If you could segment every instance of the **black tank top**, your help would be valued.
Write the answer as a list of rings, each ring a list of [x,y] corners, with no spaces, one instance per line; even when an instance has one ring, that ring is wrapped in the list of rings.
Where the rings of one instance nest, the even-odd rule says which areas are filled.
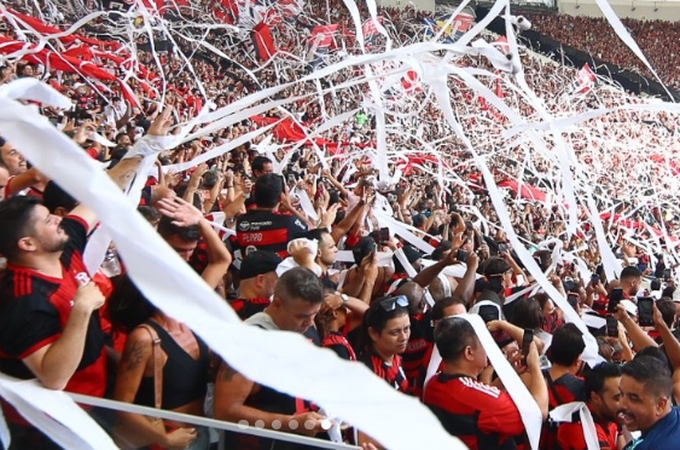
[[[199,356],[197,360],[193,358],[183,349],[177,343],[167,331],[154,321],[148,321],[145,323],[155,329],[161,341],[160,346],[167,356],[167,360],[163,368],[162,401],[162,409],[172,410],[202,398],[206,395],[208,378],[209,362],[208,346],[197,336],[193,334],[199,346]],[[140,405],[154,407],[154,381],[153,376],[149,377],[144,376],[141,381],[134,403]]]

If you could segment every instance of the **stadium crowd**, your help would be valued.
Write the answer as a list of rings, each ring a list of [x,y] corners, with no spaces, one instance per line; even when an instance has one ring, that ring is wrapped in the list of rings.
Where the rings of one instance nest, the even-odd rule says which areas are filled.
[[[522,50],[521,57],[528,85],[540,99],[532,99],[482,57],[454,55],[458,68],[487,70],[479,79],[527,123],[569,117],[600,108],[610,111],[565,130],[560,139],[546,131],[541,140],[513,141],[504,136],[517,125],[460,76],[448,76],[448,99],[467,137],[493,175],[486,180],[462,139],[455,137],[425,82],[409,75],[393,85],[380,85],[381,107],[371,106],[362,70],[350,65],[315,82],[295,82],[310,72],[306,34],[317,24],[338,23],[335,48],[317,58],[330,67],[348,53],[358,53],[350,16],[340,1],[310,2],[296,18],[284,18],[271,28],[281,53],[268,65],[258,60],[247,38],[218,29],[206,34],[197,22],[200,12],[188,11],[181,27],[169,20],[148,35],[143,26],[126,28],[105,20],[90,24],[86,36],[100,41],[91,58],[118,77],[133,73],[127,81],[139,104],[114,79],[102,81],[9,55],[1,83],[37,77],[72,99],[75,107],[67,112],[39,104],[40,111],[94,159],[106,164],[110,177],[124,190],[146,157],[157,158],[157,168],[144,185],[138,210],[165,240],[249,325],[303,334],[313,344],[331,349],[341,358],[364,365],[400,392],[422,399],[447,429],[472,449],[529,448],[520,411],[487,360],[487,353],[471,323],[456,315],[478,313],[543,413],[540,449],[585,449],[586,445],[580,416],[562,424],[548,417],[549,410],[574,401],[586,402],[601,449],[672,448],[679,432],[680,344],[676,337],[675,240],[679,219],[675,195],[677,114],[628,109],[644,102],[601,80],[582,92],[573,71]],[[328,439],[318,407],[254,382],[212,356],[208,346],[183,323],[153,306],[136,287],[112,243],[100,270],[89,274],[82,261],[89,235],[97,226],[95,214],[30,165],[9,140],[0,138],[0,252],[7,261],[0,285],[0,371],[19,378],[37,378],[47,387],[233,422],[261,423],[266,428]],[[96,408],[89,413],[125,448],[207,449],[212,444],[208,429],[126,413],[113,416]],[[248,99],[249,94],[290,82],[273,100],[291,100],[171,149],[158,149],[156,143],[177,124],[196,118],[211,101],[218,108]],[[555,289],[563,295],[597,341],[601,364],[584,365],[587,338],[541,287],[507,235],[516,234]],[[396,48],[423,37],[422,14],[408,10],[378,10]],[[60,448],[3,403],[12,434],[11,449]],[[103,57],[108,39],[122,39],[132,29],[137,41],[132,65]],[[228,449],[308,448],[300,445],[233,433]],[[226,153],[193,165],[192,159],[270,124],[273,128]],[[208,58],[181,58],[206,49],[196,43],[203,36],[231,63],[216,64]],[[342,439],[371,449],[382,445],[359,430],[346,429]],[[379,109],[385,108],[387,161],[379,159]],[[317,136],[306,137],[327,120],[347,112],[351,118]],[[23,37],[5,15],[2,36],[10,41]],[[604,246],[621,265],[612,278],[607,276]],[[513,229],[503,228],[496,200],[506,206]],[[142,45],[175,39],[177,48],[152,50]],[[373,35],[369,52],[383,51],[386,38]],[[399,66],[388,62],[372,67],[385,74]],[[427,374],[430,361],[442,357],[436,374]],[[579,200],[577,213],[568,206],[570,194]],[[558,158],[560,141],[573,151]],[[502,199],[494,199],[492,184],[502,187]],[[36,15],[17,2],[15,11]],[[569,229],[572,214],[578,219],[577,230]],[[597,228],[602,228],[606,245],[598,241]]]
[[[612,31],[608,33],[602,31],[611,28],[606,18],[539,13],[529,13],[525,15],[530,19],[535,30],[556,40],[561,43],[589,53],[597,60],[614,64],[623,69],[633,70],[652,79],[652,74],[627,46]],[[622,21],[664,83],[674,89],[680,88],[680,78],[677,73],[678,56],[674,50],[674,44],[680,35],[680,30],[675,22],[660,20],[643,20],[626,18]]]

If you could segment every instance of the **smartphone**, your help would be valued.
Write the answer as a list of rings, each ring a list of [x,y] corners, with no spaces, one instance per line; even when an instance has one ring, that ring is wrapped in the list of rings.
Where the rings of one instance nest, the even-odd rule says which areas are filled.
[[[671,270],[669,267],[668,269],[664,269],[663,274],[664,281],[665,280],[669,280],[671,277]]]
[[[523,334],[522,351],[523,358],[522,359],[522,364],[526,366],[527,362],[526,360],[528,355],[531,343],[533,342],[534,334],[533,330],[529,329],[525,329]]]
[[[606,335],[610,337],[617,337],[618,335],[618,320],[614,317],[610,315],[609,314],[606,318]]]
[[[500,319],[499,314],[499,309],[491,305],[482,305],[479,309],[478,314],[483,320],[486,324],[491,321]]]
[[[390,237],[390,235],[389,228],[385,227],[379,229],[379,241],[382,245],[383,244],[389,241]]]
[[[591,276],[591,284],[596,285],[600,282],[600,278],[598,274],[597,273],[593,273]]]
[[[649,297],[642,297],[638,299],[638,322],[640,326],[654,326],[653,317],[653,298]]]
[[[579,299],[579,298],[578,294],[570,292],[567,296],[567,300],[571,307],[576,311]]]
[[[617,311],[617,307],[619,303],[623,297],[623,291],[621,287],[612,289],[609,295],[609,300],[607,313],[613,313]]]
[[[651,281],[650,286],[650,290],[653,291],[657,291],[661,290],[661,280],[657,279],[655,279]]]
[[[504,243],[502,243],[498,245],[498,251],[501,252],[507,252],[508,250],[508,245]]]
[[[466,263],[468,256],[468,252],[464,251],[465,250],[458,249],[456,259],[460,262]]]

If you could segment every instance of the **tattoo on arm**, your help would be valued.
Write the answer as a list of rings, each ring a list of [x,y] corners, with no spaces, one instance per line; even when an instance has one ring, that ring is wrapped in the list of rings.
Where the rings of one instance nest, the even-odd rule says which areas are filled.
[[[127,347],[121,360],[127,362],[125,367],[127,371],[132,371],[137,369],[144,361],[144,357],[146,350],[143,343],[136,339],[131,347]]]
[[[235,370],[230,366],[225,363],[224,366],[223,370],[221,372],[221,379],[224,381],[230,382],[233,378],[238,372]]]
[[[129,170],[120,174],[116,180],[118,185],[122,187],[126,187],[136,175],[136,171],[134,170]]]

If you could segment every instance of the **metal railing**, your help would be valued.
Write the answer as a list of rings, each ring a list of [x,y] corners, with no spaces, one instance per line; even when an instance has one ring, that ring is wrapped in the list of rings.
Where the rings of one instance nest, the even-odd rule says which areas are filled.
[[[229,422],[203,417],[159,409],[79,394],[64,392],[77,403],[117,411],[137,414],[200,426],[217,430],[220,437],[218,450],[225,450],[224,431],[253,435],[254,436],[319,448],[320,449],[357,450],[361,447],[346,444],[333,442],[305,436]]]

